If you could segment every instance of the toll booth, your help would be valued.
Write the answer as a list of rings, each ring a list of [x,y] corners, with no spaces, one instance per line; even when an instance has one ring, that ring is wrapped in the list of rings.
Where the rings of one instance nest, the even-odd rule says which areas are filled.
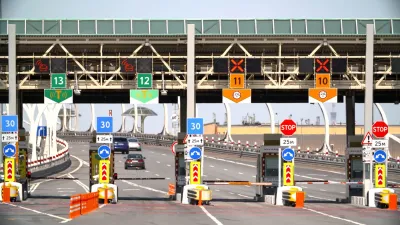
[[[176,183],[175,187],[176,187],[175,193],[181,193],[183,192],[183,188],[186,184],[186,171],[185,156],[184,158],[185,153],[184,148],[185,150],[184,140],[186,136],[186,133],[181,132],[179,133],[178,134],[178,144],[176,145],[175,152],[175,177]]]
[[[99,182],[99,177],[98,179],[99,173],[99,163],[101,159],[99,155],[98,154],[98,148],[104,144],[90,142],[89,158],[90,162],[89,163],[89,183],[90,193],[91,191],[92,185],[100,183]],[[109,182],[110,184],[114,184],[115,180],[114,180],[113,176],[115,172],[114,167],[115,163],[114,156],[114,151],[111,151],[110,158],[110,162],[109,173],[110,177]]]
[[[346,174],[348,182],[362,182],[364,173],[363,156],[363,147],[361,144],[363,137],[362,135],[358,135],[354,136],[349,136],[346,151]],[[363,184],[347,184],[346,191],[347,200],[350,201],[352,196],[363,196],[363,188],[364,188]],[[365,168],[368,170],[370,168]],[[366,172],[369,174],[369,171]]]
[[[256,201],[264,201],[265,195],[276,195],[277,190],[279,183],[279,148],[281,148],[280,143],[281,134],[264,134],[264,143],[262,147],[261,145],[260,152],[258,155],[257,162],[257,169],[256,182],[268,182],[272,183],[272,186],[256,186]]]

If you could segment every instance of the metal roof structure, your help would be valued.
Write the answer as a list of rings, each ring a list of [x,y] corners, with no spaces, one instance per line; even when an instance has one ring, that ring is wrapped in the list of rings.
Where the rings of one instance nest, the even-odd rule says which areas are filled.
[[[394,19],[192,19],[188,20],[180,19],[163,20],[141,19],[77,19],[73,20],[39,19],[9,19],[11,20],[4,19],[0,20],[0,35],[4,35],[8,34],[7,24],[16,24],[16,31],[17,35],[37,36],[84,36],[103,35],[108,36],[112,35],[125,36],[181,36],[186,34],[186,24],[195,24],[196,30],[196,34],[201,36],[226,35],[260,35],[264,36],[273,35],[321,35],[336,36],[359,35],[365,35],[366,29],[366,24],[374,24],[376,35],[400,35],[400,18]]]
[[[138,116],[157,116],[157,114],[152,110],[148,108],[139,106],[137,108],[138,112]],[[127,110],[123,113],[122,112],[122,116],[132,116],[132,118],[135,114],[135,107],[133,107]]]

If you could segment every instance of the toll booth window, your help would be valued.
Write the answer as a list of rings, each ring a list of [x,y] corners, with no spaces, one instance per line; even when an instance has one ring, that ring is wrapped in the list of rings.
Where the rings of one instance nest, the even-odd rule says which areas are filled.
[[[363,177],[363,163],[361,159],[353,159],[351,163],[351,178],[358,178],[362,179]]]
[[[265,176],[278,176],[278,158],[274,157],[272,158],[266,157],[265,162]]]
[[[186,175],[186,166],[184,157],[179,157],[179,164],[178,175]]]

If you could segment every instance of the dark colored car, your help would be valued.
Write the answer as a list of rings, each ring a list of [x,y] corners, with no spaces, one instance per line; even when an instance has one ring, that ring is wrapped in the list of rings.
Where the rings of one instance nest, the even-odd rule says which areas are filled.
[[[126,157],[123,157],[126,159],[125,164],[125,169],[132,168],[138,168],[145,169],[145,163],[144,161],[145,157],[144,157],[140,154],[130,154]]]
[[[129,145],[128,141],[126,137],[114,137],[113,140],[113,150],[114,152],[118,152],[118,151],[124,154],[129,154]]]

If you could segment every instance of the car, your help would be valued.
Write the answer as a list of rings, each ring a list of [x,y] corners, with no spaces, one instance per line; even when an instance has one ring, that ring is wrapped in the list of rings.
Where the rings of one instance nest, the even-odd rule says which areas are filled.
[[[128,139],[125,137],[114,137],[113,140],[113,146],[112,150],[115,152],[121,152],[123,154],[129,154],[129,146]]]
[[[141,145],[138,139],[136,138],[128,138],[129,146],[129,150],[132,150],[141,151]]]
[[[128,156],[127,157],[123,157],[126,159],[125,164],[125,169],[132,168],[140,168],[144,170],[145,168],[145,163],[144,159],[147,159],[141,155],[143,154],[128,154]]]

